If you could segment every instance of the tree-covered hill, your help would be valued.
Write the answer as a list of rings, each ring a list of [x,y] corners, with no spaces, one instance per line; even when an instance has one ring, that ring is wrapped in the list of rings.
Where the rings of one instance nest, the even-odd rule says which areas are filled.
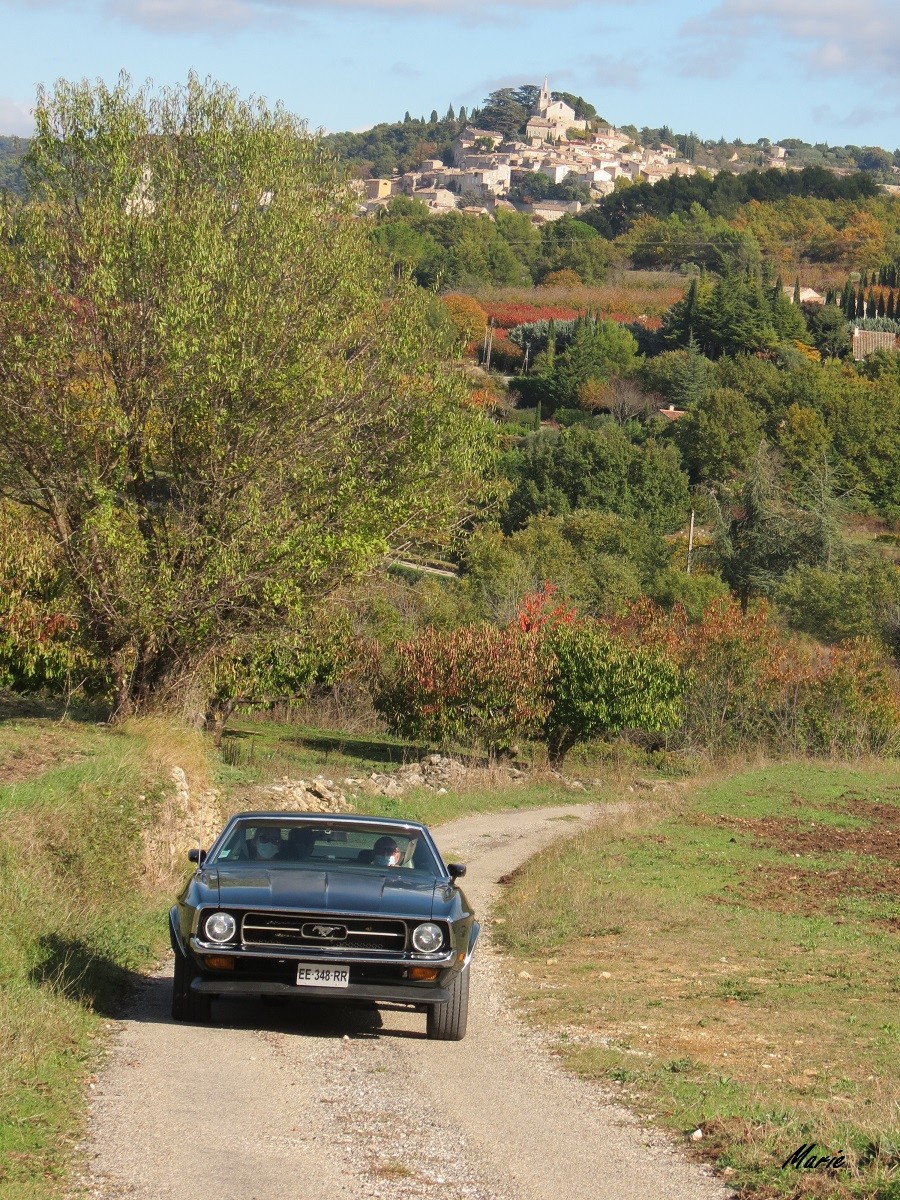
[[[27,140],[8,136],[0,136],[0,191],[5,189],[23,197],[26,189],[25,181],[21,170],[21,162],[28,145]]]
[[[862,172],[849,176],[840,176],[824,167],[807,167],[800,171],[754,170],[739,175],[724,170],[711,177],[705,174],[690,176],[674,175],[655,184],[639,183],[615,192],[601,200],[586,219],[607,237],[615,237],[627,231],[636,220],[644,216],[661,217],[689,213],[694,204],[698,204],[712,216],[733,218],[740,207],[750,201],[772,202],[793,197],[809,199],[859,201],[879,195],[880,188],[871,176]]]

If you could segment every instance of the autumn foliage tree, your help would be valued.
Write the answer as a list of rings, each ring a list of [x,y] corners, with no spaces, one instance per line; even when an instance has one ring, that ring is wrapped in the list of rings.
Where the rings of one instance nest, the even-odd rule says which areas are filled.
[[[374,686],[374,706],[393,731],[408,738],[424,739],[440,745],[464,744],[481,747],[493,755],[540,726],[546,712],[541,640],[515,625],[501,628],[483,623],[443,633],[431,628],[415,640],[395,646],[392,665],[378,672]]]
[[[578,619],[571,606],[558,600],[552,587],[547,585],[523,599],[515,619],[504,627],[481,624],[443,633],[430,629],[418,639],[395,646],[393,662],[376,673],[374,691],[376,708],[396,733],[444,744],[477,745],[493,753],[525,736],[546,741],[550,763],[559,768],[573,745],[597,736],[617,733],[628,727],[660,732],[675,724],[681,688],[676,668],[657,650],[641,650],[611,636],[594,621]]]
[[[354,202],[337,166],[300,121],[259,101],[244,103],[228,88],[191,77],[186,86],[153,94],[122,79],[115,87],[60,82],[52,93],[40,91],[35,111],[37,131],[26,163],[32,199],[0,208],[0,491],[21,513],[37,513],[62,562],[62,581],[80,636],[102,665],[118,714],[164,705],[203,706],[211,681],[229,680],[235,695],[251,690],[305,629],[322,596],[381,557],[394,540],[434,535],[453,520],[470,484],[479,475],[489,438],[485,421],[464,404],[465,383],[443,365],[427,319],[427,299],[389,273],[354,214]]]

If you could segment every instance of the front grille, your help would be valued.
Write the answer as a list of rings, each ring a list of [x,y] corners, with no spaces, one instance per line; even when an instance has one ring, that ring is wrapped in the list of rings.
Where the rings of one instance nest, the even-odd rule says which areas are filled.
[[[340,952],[346,950],[379,951],[397,953],[406,950],[407,927],[403,921],[338,916],[325,918],[315,914],[293,914],[262,912],[248,912],[243,917],[241,929],[242,942],[248,946],[298,948],[306,948]]]

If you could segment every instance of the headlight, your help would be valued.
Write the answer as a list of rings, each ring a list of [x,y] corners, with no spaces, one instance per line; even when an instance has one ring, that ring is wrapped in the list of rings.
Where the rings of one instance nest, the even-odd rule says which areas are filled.
[[[418,925],[413,931],[412,940],[414,948],[423,953],[432,953],[440,949],[443,943],[443,930],[435,924],[430,922]]]
[[[229,913],[217,912],[207,918],[204,926],[206,935],[210,940],[219,943],[224,943],[234,939],[237,927],[235,919]]]

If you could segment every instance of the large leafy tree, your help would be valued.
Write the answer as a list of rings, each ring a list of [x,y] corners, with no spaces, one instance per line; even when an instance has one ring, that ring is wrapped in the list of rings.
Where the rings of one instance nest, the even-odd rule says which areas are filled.
[[[674,446],[649,439],[642,445],[632,443],[620,427],[609,421],[595,430],[579,424],[560,432],[544,432],[532,437],[509,455],[507,470],[514,485],[502,516],[502,525],[508,532],[524,526],[532,515],[543,512],[563,516],[581,509],[593,509],[641,519],[653,531],[670,532],[681,526],[690,507],[688,481]]]
[[[841,553],[839,526],[836,517],[836,501],[827,477],[820,479],[818,493],[812,491],[806,504],[800,505],[783,487],[777,455],[762,441],[742,485],[716,513],[713,549],[721,575],[731,588],[745,614],[753,596],[772,596],[789,572],[803,566],[830,568]]]
[[[114,88],[62,82],[37,97],[35,137],[27,161],[31,200],[2,209],[0,235],[0,491],[11,503],[37,515],[62,557],[79,633],[105,667],[118,713],[166,704],[202,703],[213,691],[246,689],[275,660],[283,680],[316,604],[339,582],[365,569],[391,545],[440,530],[453,515],[464,486],[482,469],[486,429],[462,404],[463,381],[441,366],[416,290],[394,279],[353,213],[353,199],[337,166],[297,119],[192,76],[184,87],[153,94],[122,78]]]

